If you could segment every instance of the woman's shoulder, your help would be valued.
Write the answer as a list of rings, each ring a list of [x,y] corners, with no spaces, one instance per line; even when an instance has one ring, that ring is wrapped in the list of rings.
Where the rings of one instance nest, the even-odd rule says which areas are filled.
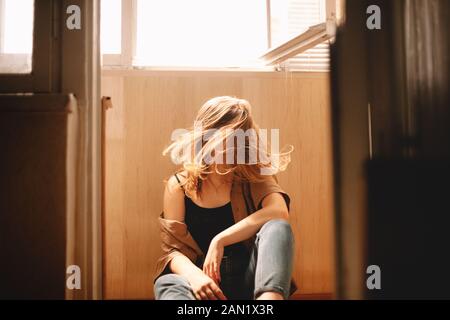
[[[284,198],[289,209],[290,200],[289,196],[278,183],[278,179],[275,175],[265,176],[262,181],[255,182],[250,184],[250,190],[251,194],[256,206],[259,208],[261,207],[262,201],[266,196],[272,193],[280,193]]]
[[[176,176],[172,175],[167,181],[167,182],[164,194],[164,212],[163,217],[166,219],[181,221],[184,221],[184,210],[185,212],[184,203],[185,193]]]
[[[260,176],[259,179],[252,181],[249,182],[250,185],[261,188],[268,188],[275,186],[279,186],[278,181],[278,177],[277,179],[276,175],[269,175],[265,176]]]
[[[174,192],[179,193],[183,193],[184,195],[183,185],[185,181],[186,177],[186,175],[184,171],[177,171],[171,175],[167,181],[167,189]]]

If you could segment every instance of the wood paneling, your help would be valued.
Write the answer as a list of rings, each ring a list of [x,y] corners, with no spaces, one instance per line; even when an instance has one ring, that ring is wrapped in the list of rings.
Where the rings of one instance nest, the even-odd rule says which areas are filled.
[[[175,169],[169,158],[161,156],[162,150],[169,144],[172,130],[191,126],[197,110],[205,100],[218,95],[231,95],[247,99],[251,102],[255,119],[261,128],[280,128],[280,145],[292,144],[295,148],[290,166],[286,172],[279,174],[280,185],[288,191],[292,199],[291,221],[295,232],[296,248],[294,277],[300,287],[298,294],[332,294],[334,290],[334,230],[332,208],[332,185],[329,81],[327,74],[291,74],[259,72],[130,71],[105,71],[102,80],[102,94],[112,96],[113,108],[108,110],[106,116],[106,199],[104,217],[104,298],[153,298],[152,276],[156,260],[160,253],[157,217],[162,209],[163,182]]]

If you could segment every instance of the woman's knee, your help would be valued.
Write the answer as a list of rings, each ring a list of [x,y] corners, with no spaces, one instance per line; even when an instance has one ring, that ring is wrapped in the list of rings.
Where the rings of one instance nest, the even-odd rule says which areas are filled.
[[[279,237],[283,237],[283,239],[290,241],[294,241],[293,232],[290,224],[287,220],[281,219],[272,219],[265,223],[262,227],[259,233],[261,238],[262,237],[270,237],[274,236]]]

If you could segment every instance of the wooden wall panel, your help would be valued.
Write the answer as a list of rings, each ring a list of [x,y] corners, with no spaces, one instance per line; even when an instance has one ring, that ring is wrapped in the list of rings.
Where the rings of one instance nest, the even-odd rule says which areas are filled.
[[[175,128],[183,128],[191,126],[197,110],[205,100],[218,95],[232,95],[248,99],[252,104],[255,119],[261,128],[280,128],[280,145],[292,144],[295,148],[289,170],[279,175],[280,183],[292,197],[291,221],[294,229],[297,245],[294,276],[300,287],[298,292],[305,295],[332,294],[334,290],[334,230],[332,210],[332,188],[329,84],[327,74],[240,73],[236,72],[137,72],[106,71],[102,79],[102,94],[112,96],[113,108],[106,112],[106,192],[104,238],[104,298],[153,298],[152,275],[157,257],[160,253],[157,217],[162,209],[163,182],[175,169],[169,158],[160,155],[170,141],[170,135]]]

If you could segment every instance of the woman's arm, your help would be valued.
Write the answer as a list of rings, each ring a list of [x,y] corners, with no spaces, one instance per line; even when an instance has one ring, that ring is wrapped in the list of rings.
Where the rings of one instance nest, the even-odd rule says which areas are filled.
[[[220,281],[220,261],[222,260],[224,247],[246,240],[256,234],[265,223],[273,219],[281,219],[288,220],[289,217],[286,203],[282,195],[278,193],[271,193],[264,198],[262,202],[262,208],[215,236],[215,237],[211,242],[204,264],[203,269],[204,272],[215,280]]]
[[[284,199],[282,195],[278,193],[271,193],[264,198],[262,202],[262,209],[259,210],[252,214],[220,233],[215,238],[215,240],[221,242],[223,246],[228,246],[248,239],[257,233],[262,226],[267,222],[273,219],[281,219],[288,220],[289,218],[288,210]]]
[[[172,259],[169,264],[169,266],[172,272],[183,276],[188,280],[197,299],[202,300],[209,300],[226,299],[222,292],[213,280],[209,277],[188,258],[181,254]],[[184,192],[180,187],[175,177],[171,177],[166,186],[164,194],[164,218],[167,219],[183,222],[185,217]]]

